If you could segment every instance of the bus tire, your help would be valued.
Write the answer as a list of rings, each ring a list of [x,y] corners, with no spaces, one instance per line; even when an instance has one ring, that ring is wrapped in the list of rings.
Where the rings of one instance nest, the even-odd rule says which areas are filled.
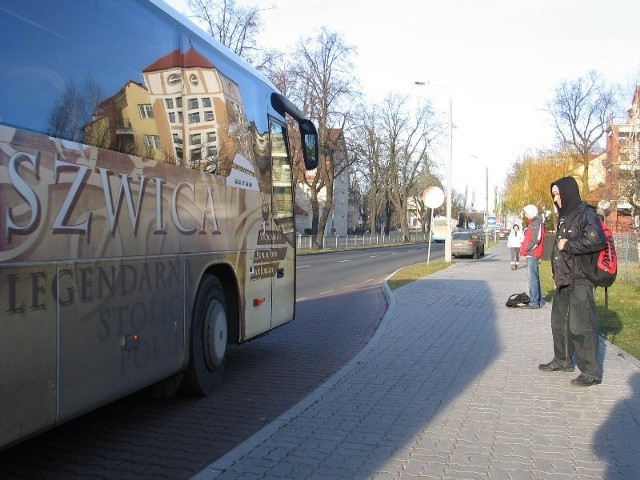
[[[198,290],[194,306],[191,324],[191,332],[189,346],[189,362],[181,386],[181,392],[190,395],[205,396],[211,394],[221,383],[226,357],[228,334],[228,321],[223,287],[217,277],[210,275],[204,278]]]

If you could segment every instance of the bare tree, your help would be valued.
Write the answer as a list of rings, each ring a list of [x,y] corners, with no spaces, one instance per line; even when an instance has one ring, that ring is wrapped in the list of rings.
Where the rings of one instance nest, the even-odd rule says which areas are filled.
[[[383,153],[384,167],[388,180],[388,194],[390,199],[399,215],[400,228],[406,240],[410,239],[407,218],[408,199],[416,192],[416,185],[419,173],[429,169],[429,154],[437,137],[442,133],[442,123],[437,121],[431,102],[423,103],[413,113],[408,104],[408,97],[395,94],[391,94],[384,101],[380,108],[381,126],[381,136],[384,146]]]
[[[605,134],[607,120],[615,106],[615,100],[616,92],[615,88],[607,86],[599,74],[592,70],[585,76],[573,81],[562,81],[555,90],[555,96],[547,105],[547,111],[552,116],[557,136],[561,144],[559,149],[568,151],[583,169],[582,174],[583,191],[587,197],[589,190],[588,178],[589,172],[589,162],[603,149],[599,144]]]
[[[423,233],[430,228],[430,211],[423,199],[421,193],[428,187],[436,186],[443,190],[445,190],[441,180],[431,170],[430,160],[427,159],[425,170],[418,175],[413,187],[410,191],[410,196],[416,209],[416,216],[420,224],[421,229]],[[444,204],[442,206],[433,209],[433,215],[444,215],[446,208]]]
[[[333,205],[334,181],[348,166],[351,159],[340,159],[335,155],[345,146],[344,133],[351,116],[348,107],[355,94],[355,82],[351,58],[355,53],[354,48],[346,44],[340,35],[323,27],[315,38],[300,39],[295,54],[295,60],[299,66],[294,69],[295,85],[292,89],[291,96],[300,105],[308,116],[317,122],[320,148],[320,157],[317,169],[305,175],[305,182],[309,188],[312,211],[312,230],[316,236],[313,247],[317,249],[322,248],[323,233]],[[321,205],[319,201],[319,194],[324,188],[325,202]]]
[[[83,127],[91,121],[93,112],[95,111],[100,101],[103,100],[103,91],[101,86],[92,77],[87,76],[79,87],[72,79],[65,83],[65,88],[49,115],[48,122],[48,133],[53,136],[80,142],[84,141],[84,132]]]
[[[402,226],[402,216],[406,227],[404,231],[408,236],[407,213],[411,200],[424,232],[429,220],[427,209],[420,195],[425,188],[431,186],[442,187],[442,182],[432,171],[433,164],[430,153],[434,140],[443,132],[442,125],[437,122],[430,104],[419,105],[415,110],[410,108],[409,98],[396,95],[390,95],[381,105],[371,104],[360,105],[355,116],[356,128],[354,132],[351,150],[358,161],[354,165],[361,174],[366,183],[371,229],[377,221],[388,226],[391,222],[391,216]]]
[[[234,52],[248,61],[254,61],[260,51],[256,44],[256,38],[262,27],[261,13],[264,9],[254,6],[240,7],[235,0],[187,0],[187,5],[196,21],[206,26],[209,33]]]
[[[380,136],[380,127],[377,112],[378,108],[374,105],[361,104],[358,108],[355,121],[356,125],[351,146],[351,151],[354,158],[354,167],[361,175],[368,193],[366,194],[368,216],[371,232],[376,231],[377,223],[384,204],[388,189],[386,184],[387,176],[382,169],[382,140]]]
[[[269,54],[269,61],[259,68],[272,82],[277,89],[286,97],[291,97],[294,93],[298,81],[297,74],[297,68],[292,65],[293,59],[282,52],[278,52],[274,51]]]

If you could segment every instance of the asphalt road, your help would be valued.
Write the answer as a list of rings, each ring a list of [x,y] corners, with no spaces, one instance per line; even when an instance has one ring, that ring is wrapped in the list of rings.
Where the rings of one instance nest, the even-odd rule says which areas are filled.
[[[35,437],[0,453],[0,479],[187,479],[237,445],[301,400],[361,350],[374,333],[386,309],[381,283],[383,278],[400,267],[426,259],[426,245],[339,252],[300,256],[298,260],[298,290],[295,320],[263,337],[230,349],[223,383],[219,391],[206,398],[153,399],[141,391]],[[432,259],[437,258],[438,245],[432,247]]]
[[[345,251],[339,251],[299,256],[297,260],[297,299],[300,300],[320,294],[321,295],[349,285],[354,285],[366,281],[378,280],[402,267],[427,260],[428,248],[426,244],[393,246]],[[444,252],[443,244],[434,243],[431,247],[430,261],[443,258]]]

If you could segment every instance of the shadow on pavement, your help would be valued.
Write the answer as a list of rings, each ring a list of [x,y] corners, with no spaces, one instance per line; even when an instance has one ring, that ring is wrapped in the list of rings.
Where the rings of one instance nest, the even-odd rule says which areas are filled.
[[[619,400],[611,411],[607,420],[598,430],[594,439],[594,450],[596,455],[607,463],[607,470],[603,478],[610,479],[631,479],[638,478],[640,463],[638,459],[640,448],[637,435],[637,430],[629,430],[627,424],[630,412],[640,412],[640,372],[633,374],[630,380],[633,394]]]
[[[375,332],[387,308],[382,286],[369,284],[298,302],[296,306],[296,319],[262,337],[230,348],[221,389],[207,398],[154,399],[142,392],[129,396],[69,422],[0,453],[0,477],[4,480],[35,478],[172,479],[187,479],[259,430],[301,400],[359,352]]]

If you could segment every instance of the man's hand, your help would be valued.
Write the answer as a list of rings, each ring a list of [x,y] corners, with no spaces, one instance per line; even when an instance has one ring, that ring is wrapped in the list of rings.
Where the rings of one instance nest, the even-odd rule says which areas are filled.
[[[560,239],[558,242],[558,250],[564,250],[564,247],[568,240],[566,239]]]

